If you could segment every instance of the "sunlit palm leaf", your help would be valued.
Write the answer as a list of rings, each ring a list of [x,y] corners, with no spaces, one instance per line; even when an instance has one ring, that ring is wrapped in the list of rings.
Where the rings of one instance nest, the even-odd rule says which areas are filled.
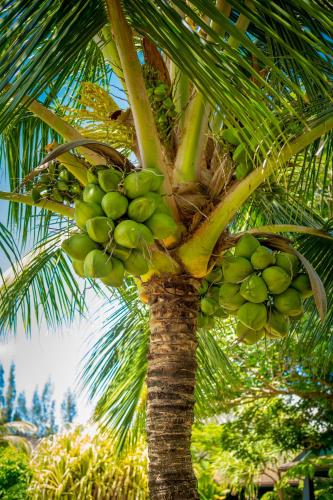
[[[81,289],[66,258],[59,247],[62,239],[66,235],[66,231],[61,231],[39,244],[26,256],[22,260],[14,261],[17,256],[17,251],[12,259],[12,266],[6,272],[2,272],[2,281],[0,291],[0,328],[3,334],[9,331],[15,331],[18,319],[22,320],[25,331],[30,332],[34,319],[39,323],[43,318],[49,326],[61,324],[72,320],[76,312],[83,314],[85,308],[85,290]],[[0,236],[2,246],[8,248],[8,243],[14,245],[8,239],[8,232],[2,230]],[[10,256],[10,247],[8,252]]]
[[[0,71],[3,77],[0,87],[0,91],[4,89],[7,83],[11,83],[12,87],[0,96],[0,104],[3,109],[1,125],[9,123],[14,110],[26,94],[36,97],[48,89],[52,96],[57,94],[66,81],[69,90],[76,79],[80,67],[82,76],[87,78],[88,74],[95,71],[96,57],[89,57],[89,50],[100,53],[96,44],[90,45],[91,40],[105,22],[105,13],[99,2],[91,2],[87,0],[59,2],[54,2],[47,0],[41,2],[33,1],[28,4],[24,1],[20,0],[14,3],[7,1],[2,10],[2,24],[4,28],[0,40],[0,50],[2,57],[0,64]]]
[[[135,440],[135,436],[143,431],[143,414],[145,410],[145,390],[144,385],[146,374],[148,339],[149,335],[148,326],[148,311],[139,303],[136,289],[133,285],[125,289],[110,302],[105,325],[105,332],[92,348],[86,359],[82,379],[83,383],[89,390],[92,398],[99,398],[96,410],[95,418],[104,426],[111,428],[115,435],[120,449],[130,440]]]

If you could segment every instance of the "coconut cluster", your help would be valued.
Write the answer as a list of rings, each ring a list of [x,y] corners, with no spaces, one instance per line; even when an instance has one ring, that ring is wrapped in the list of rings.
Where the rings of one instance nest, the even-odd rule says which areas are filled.
[[[167,140],[172,130],[174,121],[177,116],[177,113],[172,98],[171,90],[164,82],[159,80],[155,81],[147,79],[147,94],[155,116],[158,130],[161,137]]]
[[[75,198],[80,197],[82,189],[80,184],[71,173],[67,170],[65,166],[57,162],[51,162],[47,168],[42,170],[39,176],[35,177],[33,183],[31,190],[31,195],[34,202],[37,203],[44,199],[49,199],[61,203],[72,204]]]
[[[308,276],[302,269],[300,260],[292,253],[274,251],[263,245],[253,235],[245,235],[240,238],[232,251],[228,251],[223,257],[220,266],[215,267],[202,283],[200,288],[201,298],[200,307],[199,326],[211,326],[215,317],[235,316],[237,320],[236,333],[239,339],[248,344],[253,344],[266,335],[270,338],[280,338],[288,335],[290,320],[301,318],[304,313],[303,301],[312,295],[312,291]]]
[[[164,177],[153,170],[138,170],[125,175],[116,168],[112,167],[106,168],[105,165],[95,167],[88,172],[88,184],[84,187],[81,199],[75,200],[75,206],[74,215],[76,223],[81,232],[72,235],[62,243],[63,250],[70,256],[75,271],[80,277],[100,278],[103,283],[109,286],[120,287],[123,282],[125,272],[135,276],[140,276],[148,272],[149,264],[149,246],[153,244],[154,239],[162,240],[176,234],[177,226],[170,214],[159,192]]]

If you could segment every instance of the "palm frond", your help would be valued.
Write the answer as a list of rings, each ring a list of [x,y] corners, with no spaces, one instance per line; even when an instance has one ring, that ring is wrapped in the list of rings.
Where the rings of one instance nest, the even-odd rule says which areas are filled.
[[[225,399],[228,393],[228,388],[234,387],[237,383],[234,368],[223,350],[223,342],[220,340],[230,332],[230,325],[223,321],[212,330],[213,331],[200,329],[197,335],[198,342],[197,357],[197,365],[195,395],[196,404],[195,409],[196,417],[200,419],[209,416],[214,415],[220,408],[220,401]]]
[[[129,285],[128,287],[115,295],[108,305],[107,318],[105,325],[105,332],[92,348],[84,360],[85,364],[82,376],[83,385],[88,389],[91,397],[98,400],[94,418],[106,429],[112,429],[119,451],[130,441],[134,442],[144,429],[145,397],[145,381],[147,365],[147,355],[149,331],[148,326],[148,311],[140,304],[135,286]]]
[[[298,343],[300,354],[304,351],[310,352],[315,348],[321,349],[322,363],[321,369],[325,370],[332,362],[333,342],[333,331],[332,327],[333,321],[333,277],[332,273],[333,263],[333,246],[332,241],[312,236],[299,235],[294,246],[309,260],[322,280],[326,292],[328,303],[327,310],[327,314],[324,322],[320,322],[313,301],[309,301],[306,305],[307,316],[300,324],[296,323],[295,330],[298,334]],[[326,228],[333,236],[333,220],[326,224]]]
[[[3,109],[0,126],[1,130],[9,124],[14,111],[20,106],[25,95],[35,98],[47,91],[46,102],[58,94],[66,81],[67,89],[71,89],[77,80],[78,75],[86,80],[96,77],[96,67],[97,57],[101,61],[100,50],[97,45],[90,43],[93,37],[105,23],[106,19],[104,9],[101,3],[87,0],[54,2],[47,0],[40,2],[34,0],[28,4],[24,0],[20,0],[14,3],[7,0],[2,10],[2,35],[0,39],[0,51],[1,55],[0,70],[3,77],[0,87],[0,105]]]
[[[46,145],[54,141],[58,142],[62,139],[46,125],[26,110],[21,110],[15,117],[2,133],[0,144],[0,159],[2,167],[5,169],[5,177],[10,191],[17,192],[22,181],[41,161],[45,154],[45,149]],[[8,213],[8,222],[15,231],[20,234],[20,241],[27,241],[29,229],[35,231],[37,218],[44,217],[44,221],[43,225],[46,230],[50,221],[50,214],[45,212],[42,215],[40,209],[17,203],[10,203]]]
[[[17,251],[9,239],[7,230],[2,226],[0,234],[1,248],[7,248],[6,253],[9,257],[12,265],[6,272],[1,271],[0,306],[0,329],[3,335],[16,330],[18,319],[22,321],[25,331],[29,333],[34,319],[39,323],[44,319],[49,326],[62,324],[73,319],[76,312],[82,314],[85,310],[85,288],[82,290],[73,273],[72,268],[60,248],[60,244],[67,231],[62,230],[44,240],[23,258],[19,260]]]

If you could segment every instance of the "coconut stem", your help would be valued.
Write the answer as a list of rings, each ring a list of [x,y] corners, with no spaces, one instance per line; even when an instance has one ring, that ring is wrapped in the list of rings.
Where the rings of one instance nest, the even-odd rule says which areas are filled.
[[[72,141],[85,138],[77,130],[50,110],[45,107],[36,101],[30,101],[29,97],[26,98],[27,107],[31,112],[63,137],[66,141]],[[94,165],[104,164],[106,163],[105,158],[94,152],[84,147],[79,147],[78,149],[88,161]]]
[[[107,0],[107,6],[114,39],[119,55],[124,75],[135,126],[141,161],[144,168],[156,169],[164,174],[164,191],[167,196],[167,200],[175,218],[179,218],[177,208],[172,194],[172,190],[170,178],[170,172],[162,157],[162,150],[152,110],[148,99],[141,67],[134,44],[131,29],[126,20],[119,0]]]
[[[181,183],[194,181],[198,179],[200,161],[206,142],[206,137],[208,126],[208,119],[210,108],[206,100],[201,93],[197,92],[193,98],[186,112],[184,122],[182,139],[178,149],[175,164],[175,179],[177,183]]]
[[[109,26],[105,26],[102,30],[103,38],[104,36],[105,41],[96,36],[96,40],[98,40],[98,43],[103,54],[105,59],[108,61],[117,77],[118,77],[124,90],[127,95],[127,92],[124,75],[122,70],[121,63],[116,45],[114,39],[113,39],[111,30]]]
[[[305,226],[284,224],[279,224],[275,225],[269,225],[259,226],[252,229],[246,232],[253,234],[269,233],[273,234],[283,232],[294,232],[303,234],[307,234],[320,237],[331,240],[333,239],[331,235],[324,231],[319,229]]]
[[[74,209],[70,207],[64,205],[50,200],[44,200],[44,199],[37,203],[28,195],[4,192],[0,192],[0,199],[9,201],[17,203],[22,203],[26,205],[33,206],[50,211],[69,218],[74,219]]]

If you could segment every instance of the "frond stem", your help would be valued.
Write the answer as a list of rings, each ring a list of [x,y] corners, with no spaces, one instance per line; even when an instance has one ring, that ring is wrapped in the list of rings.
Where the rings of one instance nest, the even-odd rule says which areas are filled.
[[[311,227],[304,226],[298,225],[280,224],[275,225],[265,225],[256,227],[246,232],[249,233],[255,234],[266,233],[271,233],[273,234],[283,232],[287,232],[294,233],[292,232],[303,234],[307,234],[321,237],[326,239],[333,240],[333,236],[323,230]]]
[[[69,218],[72,219],[74,218],[74,209],[70,207],[64,205],[50,200],[42,200],[38,203],[34,202],[31,196],[22,194],[3,192],[0,191],[0,199],[5,200],[12,202],[25,204],[26,205],[38,207]]]
[[[163,160],[161,146],[152,110],[148,99],[141,67],[133,41],[132,31],[126,20],[119,0],[106,0],[107,7],[114,39],[118,52],[124,75],[136,132],[141,161],[144,168],[156,169],[164,174],[164,189],[172,209],[175,218],[179,219],[177,208],[173,197],[169,171]]]
[[[333,129],[333,115],[318,125],[308,129],[293,141],[284,145],[284,146],[277,155],[273,155],[264,162],[263,165],[254,170],[240,182],[234,184],[214,210],[193,235],[191,239],[184,243],[180,248],[178,253],[186,268],[194,277],[203,277],[207,272],[207,267],[215,245],[220,237],[239,209],[257,188],[271,176],[275,172],[286,164],[290,158],[301,151],[310,144],[328,131]]]

